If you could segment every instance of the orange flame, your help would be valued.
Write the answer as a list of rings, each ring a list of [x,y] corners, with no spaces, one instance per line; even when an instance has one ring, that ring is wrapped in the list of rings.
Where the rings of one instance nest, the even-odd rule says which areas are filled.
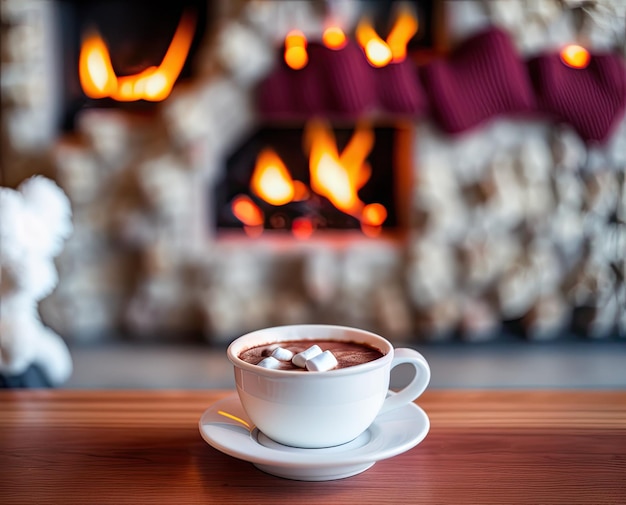
[[[322,40],[324,44],[327,48],[337,50],[342,48],[346,45],[347,41],[345,34],[341,28],[337,26],[330,26],[325,29],[322,36]]]
[[[590,55],[586,48],[579,45],[572,44],[562,48],[560,55],[562,61],[567,65],[573,68],[581,69],[587,67],[590,61]]]
[[[392,61],[397,62],[403,61],[406,57],[407,51],[407,44],[417,32],[419,27],[418,21],[411,9],[405,8],[399,12],[386,40],[383,40],[376,32],[367,18],[362,19],[359,23],[356,30],[356,37],[359,44],[364,51],[367,59],[370,64],[375,67],[383,67]]]
[[[312,121],[307,124],[305,131],[305,145],[309,151],[309,164],[312,190],[328,199],[338,210],[359,218],[364,205],[358,196],[359,189],[368,181],[372,171],[366,160],[374,144],[374,136],[371,129],[358,126],[349,142],[341,154],[338,153],[333,132],[328,125],[320,121]]]
[[[87,96],[91,98],[103,98],[112,95],[116,90],[118,86],[117,79],[113,70],[108,50],[103,40],[95,33],[90,33],[83,42],[80,53],[79,60],[79,76],[82,87]]]
[[[369,63],[375,67],[383,67],[389,63],[392,58],[392,54],[391,50],[386,42],[380,38],[368,20],[364,19],[359,22],[356,31],[356,37],[358,42],[364,51]]]
[[[273,205],[283,205],[288,203],[294,199],[295,193],[294,183],[289,172],[280,157],[271,148],[266,148],[259,153],[251,181],[251,190],[258,196],[267,202]]]
[[[159,67],[150,67],[137,74],[118,78],[113,69],[108,48],[100,36],[94,32],[89,34],[82,44],[79,59],[79,76],[82,88],[86,95],[92,98],[99,98],[110,97],[118,101],[136,101],[142,99],[150,101],[161,101],[168,97],[184,65],[193,37],[195,29],[195,17],[185,12],[181,19],[167,51]]]
[[[403,61],[406,57],[408,43],[418,31],[418,20],[409,9],[403,9],[399,14],[387,38],[387,42],[392,54],[392,60],[395,62]]]
[[[308,62],[308,54],[306,50],[307,42],[305,35],[300,30],[292,30],[285,36],[285,50],[284,57],[285,61],[290,68],[297,70],[304,68]]]

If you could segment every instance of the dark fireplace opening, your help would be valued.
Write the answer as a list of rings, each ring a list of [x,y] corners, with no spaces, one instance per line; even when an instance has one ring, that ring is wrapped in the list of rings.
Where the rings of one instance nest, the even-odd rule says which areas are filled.
[[[61,102],[60,127],[62,131],[73,131],[76,113],[83,108],[119,108],[141,114],[150,114],[157,104],[165,98],[175,83],[192,78],[194,57],[208,29],[207,22],[212,16],[207,0],[185,0],[174,2],[167,0],[134,0],[130,2],[118,0],[56,0],[60,57]],[[161,85],[165,90],[151,93],[137,91],[137,87],[148,81],[137,82],[154,70],[162,71],[165,65],[169,66],[166,80],[172,80]],[[83,60],[92,64],[94,76],[85,77],[94,81],[95,91],[91,92],[84,78],[81,67]],[[94,39],[103,44],[97,48],[101,54],[87,56],[86,41]],[[117,85],[110,85],[112,79]]]
[[[321,127],[312,136],[307,126],[301,128],[273,125],[260,127],[226,158],[224,174],[214,189],[214,225],[217,230],[243,230],[247,235],[255,237],[267,232],[306,238],[323,232],[357,230],[370,237],[377,236],[384,232],[399,232],[405,224],[405,214],[403,189],[410,187],[403,183],[408,175],[409,154],[406,148],[412,130],[401,126],[351,127]],[[318,156],[329,166],[316,170],[312,168],[316,142],[326,142],[330,145],[317,146]],[[263,179],[264,170],[273,163],[281,165],[273,175]],[[274,185],[277,201],[259,188],[264,182],[270,194]],[[326,160],[323,150],[328,148],[331,153]],[[315,180],[326,177],[328,184]],[[354,191],[351,201],[348,196],[350,190]],[[288,193],[281,197],[281,188]],[[365,143],[358,147],[359,140]],[[349,183],[351,175],[354,185]]]
[[[394,21],[400,6],[407,5],[411,8],[419,23],[419,28],[407,43],[407,49],[410,54],[417,55],[419,60],[427,54],[441,49],[442,44],[444,5],[440,0],[361,0],[365,6],[365,12],[373,19],[373,25],[377,32],[383,39],[387,37],[393,27]]]

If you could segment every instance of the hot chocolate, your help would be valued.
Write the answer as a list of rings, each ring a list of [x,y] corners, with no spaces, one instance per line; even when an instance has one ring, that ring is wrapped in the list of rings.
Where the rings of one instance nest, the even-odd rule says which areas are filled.
[[[290,351],[295,355],[306,350],[315,345],[319,346],[322,351],[330,350],[335,357],[338,363],[334,369],[344,368],[372,361],[382,357],[383,353],[379,350],[366,344],[348,341],[320,340],[299,340],[297,341],[283,341],[278,344],[267,344],[250,348],[245,350],[239,354],[239,358],[251,364],[258,364],[264,359],[272,354],[277,346]],[[303,368],[297,366],[290,361],[281,361],[277,369],[286,370],[303,370]]]

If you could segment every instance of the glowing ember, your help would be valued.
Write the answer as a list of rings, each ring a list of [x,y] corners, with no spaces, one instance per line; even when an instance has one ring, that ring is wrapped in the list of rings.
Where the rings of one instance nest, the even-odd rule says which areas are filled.
[[[362,223],[373,226],[379,226],[383,224],[387,217],[387,211],[383,205],[376,203],[366,205],[363,209],[362,216]]]
[[[296,180],[293,181],[294,188],[294,192],[293,201],[304,201],[310,197],[310,191],[308,187],[303,182]]]
[[[295,237],[302,240],[307,239],[312,235],[315,229],[313,223],[309,218],[305,217],[301,217],[293,220],[292,227],[292,232]]]
[[[379,236],[382,232],[382,227],[380,226],[373,226],[363,223],[361,225],[361,230],[366,237],[374,238]]]
[[[587,67],[590,61],[590,54],[584,47],[573,44],[565,47],[561,50],[560,56],[563,63],[573,68],[581,69]]]
[[[233,199],[231,206],[233,213],[244,225],[253,227],[256,226],[262,226],[264,222],[263,212],[259,208],[247,195],[239,195]]]
[[[168,97],[184,65],[193,37],[195,29],[195,17],[185,13],[182,17],[168,49],[159,67],[150,67],[135,75],[120,77],[116,76],[111,63],[109,51],[105,43],[97,33],[92,33],[83,41],[79,58],[79,76],[82,88],[86,95],[92,98],[101,98],[110,97],[119,101],[135,101],[143,99],[150,101],[161,101]]]
[[[260,153],[257,159],[251,182],[251,188],[254,193],[267,202],[273,205],[283,205],[289,203],[294,197],[295,191],[293,181],[289,172],[280,158],[272,149],[267,148]]]
[[[346,45],[347,41],[346,37],[343,31],[339,27],[335,26],[330,26],[324,30],[322,37],[322,41],[327,48],[336,50],[342,48]]]
[[[285,42],[285,51],[284,55],[285,61],[290,68],[297,70],[304,68],[308,62],[308,54],[306,50],[307,42],[306,38],[302,32],[298,30],[292,30],[286,35]]]

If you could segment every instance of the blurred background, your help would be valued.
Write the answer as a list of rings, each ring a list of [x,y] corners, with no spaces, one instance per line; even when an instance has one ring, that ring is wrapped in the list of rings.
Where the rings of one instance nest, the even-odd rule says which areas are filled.
[[[626,387],[626,269],[626,3],[619,0],[389,0],[229,1],[1,0],[1,185],[13,188],[37,173],[54,180],[71,202],[73,230],[55,264],[60,278],[56,289],[38,304],[42,322],[68,344],[75,368],[65,388],[234,387],[224,348],[239,334],[269,326],[304,323],[342,324],[378,332],[397,345],[418,348],[431,363],[434,387]]]

